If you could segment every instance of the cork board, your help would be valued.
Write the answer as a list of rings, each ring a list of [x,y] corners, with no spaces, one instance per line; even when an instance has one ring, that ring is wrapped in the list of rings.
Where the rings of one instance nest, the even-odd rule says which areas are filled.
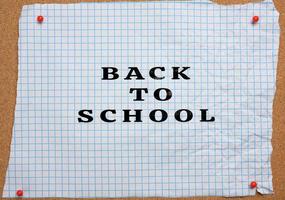
[[[0,191],[2,194],[6,171],[8,164],[9,157],[15,106],[16,102],[16,91],[18,68],[17,48],[18,36],[18,21],[22,6],[24,5],[36,3],[71,3],[82,2],[79,0],[71,0],[73,1],[63,0],[3,0],[0,2],[1,30],[0,34],[1,38],[0,55],[1,59],[0,88],[0,144],[1,148],[0,161]],[[274,0],[275,5],[280,14],[280,18],[279,21],[281,30],[280,37],[279,58],[277,72],[277,88],[273,106],[273,136],[272,143],[273,147],[272,162],[273,182],[275,195],[265,196],[257,195],[253,197],[237,198],[232,199],[276,199],[285,200],[285,174],[283,170],[285,166],[285,137],[284,133],[285,125],[285,116],[281,114],[285,111],[285,105],[281,103],[285,100],[285,71],[284,67],[285,63],[285,41],[284,37],[285,19],[284,15],[285,11],[285,7],[284,0]],[[222,4],[234,4],[250,2],[249,0],[216,0],[215,2]],[[222,197],[197,197],[188,199],[205,199],[212,200],[227,199]],[[83,2],[93,2],[90,0],[86,0]],[[154,199],[163,199],[161,198],[151,198]]]

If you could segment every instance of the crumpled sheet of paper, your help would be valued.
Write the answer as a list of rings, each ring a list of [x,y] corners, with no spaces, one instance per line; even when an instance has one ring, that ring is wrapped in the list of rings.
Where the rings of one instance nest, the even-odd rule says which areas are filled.
[[[24,5],[19,24],[19,65],[16,108],[10,157],[3,197],[15,197],[17,189],[23,189],[25,197],[141,197],[238,196],[255,195],[256,191],[265,194],[273,194],[270,160],[271,155],[272,115],[272,103],[275,91],[276,72],[279,37],[278,13],[271,1],[238,5],[218,5],[208,1],[188,1],[121,2],[111,3],[45,4]],[[123,109],[142,109],[142,122],[123,122]],[[102,67],[117,67],[121,78],[111,81],[102,81]],[[173,66],[180,67],[190,66],[187,72],[191,80],[171,80]],[[174,117],[174,111],[187,108],[193,112],[193,119],[189,122],[177,122]],[[151,121],[148,116],[153,109],[164,109],[168,114],[168,119],[164,122],[159,123]],[[158,101],[153,96],[153,91],[158,88],[170,88],[173,95],[169,101]],[[144,76],[145,80],[124,80],[129,67],[138,67]],[[78,110],[91,109],[94,121],[90,123],[78,123]],[[148,88],[149,93],[144,95],[144,101],[133,101],[135,95],[129,93],[129,88]],[[154,80],[149,77],[148,70],[157,66],[166,68],[161,74],[166,77],[162,80]],[[100,118],[100,112],[106,109],[116,109],[116,115],[108,115],[118,121],[112,123],[103,122]],[[215,122],[200,122],[201,114],[199,109],[208,109],[208,117],[215,116]],[[258,24],[252,24],[251,20],[254,15],[260,16]],[[252,180],[258,183],[257,189],[252,189],[248,186]],[[40,24],[35,20],[38,15],[44,16],[44,22]]]

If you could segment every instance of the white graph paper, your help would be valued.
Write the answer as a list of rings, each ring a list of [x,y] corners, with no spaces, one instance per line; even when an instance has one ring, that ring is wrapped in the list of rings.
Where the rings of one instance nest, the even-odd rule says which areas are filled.
[[[10,157],[3,197],[15,197],[17,189],[23,189],[25,197],[150,197],[154,196],[175,197],[201,196],[239,196],[254,195],[257,191],[248,187],[251,181],[257,181],[257,189],[260,193],[269,194],[273,193],[270,162],[271,152],[272,116],[272,105],[275,89],[275,79],[279,37],[278,13],[271,1],[265,1],[260,3],[228,6],[215,4],[209,1],[174,1],[59,4],[38,4],[24,6],[19,20],[19,66],[17,92],[17,100]],[[122,122],[124,109],[142,109],[142,122]],[[156,88],[170,88],[173,95],[169,101],[158,101],[152,96]],[[188,122],[177,122],[174,117],[174,111],[187,108],[193,112],[193,119]],[[160,123],[151,121],[148,113],[155,109],[164,109],[168,114],[168,120]],[[117,67],[120,78],[116,80],[102,80],[102,67]],[[173,80],[171,67],[191,67],[185,72],[191,80]],[[128,72],[128,67],[138,67],[145,80],[123,80]],[[78,123],[78,111],[84,109],[93,110],[93,121],[89,123]],[[145,101],[133,101],[135,95],[129,93],[129,88],[148,88],[149,94],[143,94]],[[149,77],[149,70],[153,67],[165,67],[165,71],[160,74],[166,77],[162,80],[154,80]],[[116,109],[116,115],[109,113],[109,118],[116,118],[117,122],[111,123],[102,122],[99,114],[106,109]],[[200,109],[208,109],[208,117],[215,116],[215,122],[200,122],[201,116]],[[252,24],[251,20],[254,15],[260,16],[258,24]],[[37,15],[42,15],[45,19],[41,24],[36,21]]]

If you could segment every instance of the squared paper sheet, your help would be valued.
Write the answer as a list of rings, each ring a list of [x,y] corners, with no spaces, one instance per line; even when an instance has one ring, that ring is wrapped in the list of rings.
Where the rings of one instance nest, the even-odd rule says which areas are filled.
[[[275,91],[275,82],[279,35],[278,14],[271,1],[241,5],[218,5],[208,1],[179,1],[58,4],[40,4],[24,6],[19,20],[19,66],[17,92],[17,100],[10,157],[3,197],[15,197],[15,191],[22,187],[25,197],[146,197],[158,196],[171,197],[206,196],[239,196],[254,195],[257,190],[248,188],[250,181],[255,180],[258,184],[258,191],[263,194],[273,193],[270,161],[271,153],[272,115],[272,103]],[[123,122],[123,109],[142,109],[142,123]],[[118,67],[120,78],[112,81],[103,81],[101,67]],[[188,74],[191,80],[172,80],[172,66],[182,67],[189,66]],[[190,122],[182,123],[174,120],[174,111],[187,108],[193,112],[193,118]],[[166,122],[156,123],[150,120],[148,113],[155,109],[163,109],[169,114]],[[153,90],[161,88],[170,88],[174,96],[168,101],[158,101],[153,96]],[[134,95],[128,92],[131,88],[147,87],[150,93],[144,94],[145,102],[133,102]],[[90,123],[78,123],[78,110],[89,109],[93,110],[94,121]],[[138,67],[145,78],[144,80],[123,80],[128,72],[128,67]],[[149,69],[158,66],[165,66],[164,80],[154,80],[149,77]],[[100,113],[106,109],[116,109],[115,123],[101,122]],[[199,109],[208,109],[208,117],[215,116],[215,122],[200,122],[201,114]],[[260,23],[253,25],[250,21],[254,15],[260,16]],[[42,25],[36,22],[37,15],[43,15],[45,19]]]

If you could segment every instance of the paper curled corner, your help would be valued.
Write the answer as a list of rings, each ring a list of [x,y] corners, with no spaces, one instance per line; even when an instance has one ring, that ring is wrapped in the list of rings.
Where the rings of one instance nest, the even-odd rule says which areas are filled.
[[[262,195],[273,194],[274,193],[273,190],[270,189],[270,188],[262,186],[258,186],[256,192]]]

